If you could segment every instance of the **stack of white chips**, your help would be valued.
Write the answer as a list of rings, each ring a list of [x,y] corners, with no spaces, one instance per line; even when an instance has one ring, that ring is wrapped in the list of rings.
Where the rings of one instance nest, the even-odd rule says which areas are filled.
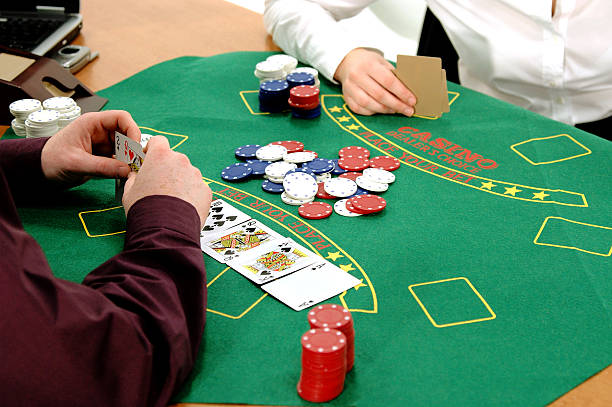
[[[314,77],[315,81],[314,86],[318,88],[320,88],[320,82],[318,76],[318,72],[315,68],[309,67],[299,67],[301,68],[297,68],[293,69],[290,73],[297,72],[304,72],[310,74]]]
[[[42,110],[42,106],[40,101],[35,99],[22,99],[14,102],[9,105],[9,109],[11,113],[15,118],[11,123],[12,128],[16,135],[22,137],[26,137],[26,131],[25,122],[28,117],[31,113],[36,112]]]
[[[60,116],[58,123],[59,130],[65,127],[81,115],[81,109],[72,98],[68,97],[53,97],[45,100],[42,104],[44,109],[48,110],[52,110],[58,112]]]
[[[58,123],[61,115],[57,111],[49,110],[41,110],[36,112],[31,113],[25,121],[26,135],[27,138],[51,137],[59,130]]]
[[[291,56],[284,54],[277,54],[269,56],[269,57],[265,60],[282,65],[285,76],[290,73],[296,68],[298,63],[297,59]]]
[[[270,80],[284,80],[286,76],[286,73],[283,68],[283,65],[277,62],[269,61],[264,61],[257,63],[256,68],[254,72],[255,76],[260,80],[260,83]]]

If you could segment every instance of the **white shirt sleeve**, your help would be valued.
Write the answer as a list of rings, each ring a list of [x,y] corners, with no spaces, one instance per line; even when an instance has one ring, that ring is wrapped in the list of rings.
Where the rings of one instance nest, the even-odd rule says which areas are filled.
[[[348,52],[358,47],[369,48],[379,51],[368,38],[356,38],[348,34],[337,22],[342,19],[354,16],[375,0],[265,0],[264,23],[267,30],[273,37],[276,44],[286,53],[296,57],[302,62],[310,65],[317,69],[323,76],[335,83],[333,77],[336,69]]]

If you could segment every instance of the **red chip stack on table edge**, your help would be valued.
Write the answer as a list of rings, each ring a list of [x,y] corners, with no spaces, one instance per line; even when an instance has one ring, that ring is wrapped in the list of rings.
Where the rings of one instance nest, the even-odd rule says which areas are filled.
[[[316,329],[329,328],[339,330],[346,336],[347,342],[347,372],[352,369],[354,362],[354,339],[355,335],[353,319],[351,313],[345,308],[336,304],[323,304],[313,308],[308,314],[309,323],[311,328]]]
[[[347,364],[347,339],[343,333],[336,329],[324,328],[322,329],[312,329],[306,332],[301,338],[302,350],[302,369],[297,388],[299,396],[305,400],[313,402],[325,402],[336,398],[343,391]]]

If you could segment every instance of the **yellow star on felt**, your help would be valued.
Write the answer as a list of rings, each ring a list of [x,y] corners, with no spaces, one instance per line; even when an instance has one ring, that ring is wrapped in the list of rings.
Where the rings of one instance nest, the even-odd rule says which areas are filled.
[[[514,196],[517,194],[515,193],[522,191],[522,190],[516,188],[516,186],[512,186],[511,188],[507,187],[504,187],[506,191],[505,190],[504,194],[508,194]]]
[[[348,264],[344,265],[339,265],[340,268],[346,272],[348,272],[356,269],[354,268],[353,268],[351,264]]]
[[[345,122],[350,121],[350,117],[346,116],[342,116],[337,118],[339,122]]]
[[[533,193],[533,199],[537,199],[544,200],[545,197],[550,196],[550,194],[547,194],[543,191],[542,191],[538,193]]]
[[[357,285],[353,288],[357,291],[359,288],[363,287],[367,287],[367,285],[363,283],[363,279],[361,279],[360,282],[361,283]]]
[[[342,108],[338,106],[334,106],[329,109],[329,111],[333,113],[337,113],[342,111]]]
[[[487,182],[481,182],[481,188],[484,189],[490,190],[497,185],[492,183],[491,181]]]
[[[355,130],[359,129],[360,126],[353,124],[346,126],[346,128],[350,130]]]
[[[341,257],[345,257],[341,254],[340,255],[340,251],[336,251],[338,252],[328,252],[328,254],[325,258],[330,260],[335,261],[339,258]]]

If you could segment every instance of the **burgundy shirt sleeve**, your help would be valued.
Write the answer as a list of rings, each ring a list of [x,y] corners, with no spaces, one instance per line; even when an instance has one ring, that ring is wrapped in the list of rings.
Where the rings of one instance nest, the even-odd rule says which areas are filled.
[[[44,176],[41,165],[41,153],[44,146],[50,138],[33,138],[31,139],[18,139],[0,140],[0,168],[4,173],[10,189],[14,198],[19,199],[26,198],[35,194],[40,194],[42,190],[51,187],[51,184]]]
[[[182,200],[167,196],[153,196],[142,199],[133,205],[128,215],[124,250],[90,273],[81,285],[54,278],[38,244],[22,228],[0,166],[0,190],[3,198],[0,202],[0,267],[0,398],[2,405],[19,406],[165,406],[192,368],[203,331],[206,303],[204,262],[199,242],[199,217],[194,207]],[[66,246],[66,255],[88,255]]]

